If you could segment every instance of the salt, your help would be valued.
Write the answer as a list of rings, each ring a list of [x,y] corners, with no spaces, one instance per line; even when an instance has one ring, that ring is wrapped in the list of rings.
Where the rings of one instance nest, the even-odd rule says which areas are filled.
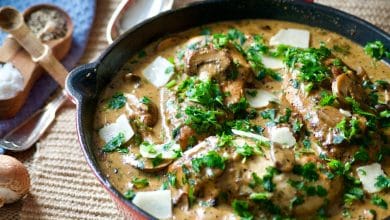
[[[4,64],[0,64],[0,100],[3,100],[10,99],[16,96],[19,92],[23,90],[24,86],[24,81],[23,77],[19,71],[10,63],[6,63]]]

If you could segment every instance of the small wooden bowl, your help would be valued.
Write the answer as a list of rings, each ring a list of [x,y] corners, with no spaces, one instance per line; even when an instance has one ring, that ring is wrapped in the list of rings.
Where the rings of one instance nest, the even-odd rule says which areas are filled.
[[[19,111],[25,102],[30,92],[31,88],[44,71],[42,67],[37,63],[33,62],[31,57],[12,37],[6,39],[0,49],[0,53],[7,54],[2,57],[1,62],[11,62],[22,75],[24,79],[24,89],[21,91],[13,98],[4,100],[0,100],[0,119],[6,119],[14,117]],[[56,10],[62,14],[63,14],[66,20],[67,30],[65,36],[45,43],[51,48],[54,55],[58,60],[63,59],[69,51],[71,47],[73,30],[74,27],[70,17],[65,11],[56,6],[47,4],[39,4],[26,9],[23,15],[25,19],[32,13],[41,9],[47,9]]]

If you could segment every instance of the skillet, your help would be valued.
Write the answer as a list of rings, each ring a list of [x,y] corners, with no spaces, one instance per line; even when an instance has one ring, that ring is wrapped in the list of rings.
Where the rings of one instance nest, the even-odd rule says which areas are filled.
[[[166,35],[185,30],[194,27],[220,21],[247,19],[273,19],[299,23],[322,28],[339,34],[363,46],[366,42],[377,40],[382,41],[386,48],[390,48],[390,36],[378,28],[354,16],[329,7],[302,1],[284,0],[212,0],[192,4],[187,7],[166,12],[143,22],[129,30],[117,39],[106,49],[96,61],[73,69],[67,78],[66,87],[67,92],[77,106],[77,130],[80,143],[88,164],[95,175],[123,212],[127,218],[136,219],[154,219],[152,217],[124,198],[122,194],[114,188],[108,179],[100,169],[94,153],[94,146],[92,140],[94,116],[99,95],[127,60],[147,45]],[[389,64],[389,60],[384,60]]]

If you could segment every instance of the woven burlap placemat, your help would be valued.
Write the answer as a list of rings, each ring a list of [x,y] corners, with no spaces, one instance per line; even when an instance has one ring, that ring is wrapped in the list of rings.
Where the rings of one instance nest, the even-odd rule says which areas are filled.
[[[34,148],[22,154],[13,154],[19,159],[23,161],[29,169],[32,185],[29,195],[23,200],[11,205],[6,206],[0,209],[0,219],[123,219],[114,204],[93,175],[85,161],[78,143],[75,124],[75,108],[71,105],[67,105],[59,112],[55,121],[46,134]],[[390,0],[373,0],[369,1],[363,0],[317,0],[316,2],[337,8],[363,18],[390,33]],[[86,63],[97,56],[107,45],[105,38],[105,30],[108,20],[115,8],[119,4],[119,0],[98,0],[95,22],[85,54],[80,63]],[[175,3],[175,7],[181,5],[182,3]],[[185,3],[192,0],[184,0]]]

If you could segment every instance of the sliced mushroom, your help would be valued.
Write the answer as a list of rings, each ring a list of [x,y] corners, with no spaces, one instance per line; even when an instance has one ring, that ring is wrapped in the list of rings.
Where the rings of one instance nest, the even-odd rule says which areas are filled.
[[[126,81],[134,83],[139,84],[141,80],[140,76],[136,75],[138,74],[130,73],[128,73],[124,75],[123,78]]]
[[[190,139],[192,138],[196,138],[196,132],[190,127],[186,125],[185,125],[180,128],[179,133],[176,139],[177,139],[180,145],[183,150],[187,148],[190,144]]]
[[[322,124],[322,125],[325,125],[330,128],[334,128],[344,117],[344,116],[337,108],[330,106],[325,106],[323,107],[318,109],[317,113],[318,117],[318,118]],[[321,125],[321,124],[319,125],[320,127]]]
[[[149,127],[152,127],[157,123],[159,114],[157,105],[150,100],[146,103],[141,102],[139,98],[134,95],[128,94],[126,95],[128,102],[129,108],[127,109],[131,112],[129,112],[129,118],[134,119],[138,119],[144,124]]]
[[[367,100],[367,95],[361,85],[360,81],[355,74],[350,74],[344,73],[336,77],[332,84],[332,91],[335,96],[337,96],[338,101],[343,105],[348,105],[348,102],[346,101],[346,97],[351,97],[357,101],[358,102],[364,104]]]
[[[191,53],[187,59],[186,66],[187,70],[187,74],[192,75],[201,74],[207,74],[208,78],[212,78],[216,75],[224,72],[228,69],[232,62],[231,58],[228,53],[226,49],[218,50],[208,47],[204,47]]]
[[[172,47],[178,45],[183,39],[183,38],[175,36],[171,37],[169,37],[161,40],[157,45],[156,48],[156,52],[162,51],[170,47]]]
[[[251,66],[249,64],[246,59],[234,46],[230,45],[228,46],[229,50],[229,53],[232,58],[235,68],[234,68],[238,73],[237,79],[245,81],[247,83],[249,83],[253,81],[253,77],[254,75],[252,72]]]
[[[228,80],[221,83],[221,89],[224,94],[226,94],[226,96],[224,100],[225,105],[230,106],[228,105],[234,104],[239,102],[242,97],[244,97],[244,93],[245,81],[241,80],[237,80],[233,81],[232,80]]]
[[[5,204],[12,203],[18,200],[28,193],[30,186],[30,180],[28,172],[25,166],[20,162],[16,159],[10,156],[4,155],[0,155],[0,208]]]
[[[273,143],[271,146],[270,156],[275,165],[275,167],[279,170],[283,172],[289,172],[293,169],[295,162],[295,158],[294,151],[291,149],[284,149],[281,145],[277,143]]]

